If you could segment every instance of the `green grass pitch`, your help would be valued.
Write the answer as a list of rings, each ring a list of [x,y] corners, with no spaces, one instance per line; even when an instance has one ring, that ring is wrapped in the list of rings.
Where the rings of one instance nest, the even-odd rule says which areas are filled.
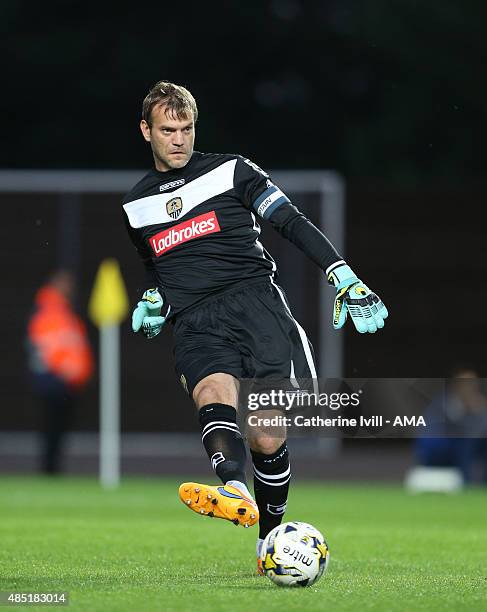
[[[427,610],[487,610],[487,491],[473,490],[452,496],[427,495],[409,496],[398,487],[294,483],[286,517],[311,523],[324,532],[332,552],[328,571],[319,583],[309,588],[284,589],[255,574],[255,528],[245,530],[223,521],[199,516],[185,508],[177,497],[178,480],[127,479],[117,491],[101,491],[95,479],[47,479],[3,477],[0,481],[0,591],[70,591],[70,609],[93,611],[203,611],[368,610],[402,611]]]

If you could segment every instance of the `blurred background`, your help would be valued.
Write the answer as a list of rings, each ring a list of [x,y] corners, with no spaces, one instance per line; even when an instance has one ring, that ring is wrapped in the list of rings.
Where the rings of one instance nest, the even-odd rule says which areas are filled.
[[[487,193],[484,145],[487,122],[485,3],[479,1],[433,0],[423,3],[406,0],[273,0],[121,6],[110,3],[5,1],[0,7],[3,91],[0,102],[4,122],[0,155],[2,298],[0,304],[4,357],[1,371],[0,472],[35,472],[42,469],[40,433],[46,426],[45,402],[29,383],[28,322],[33,312],[35,295],[55,269],[70,269],[76,289],[72,305],[86,325],[86,338],[93,351],[93,367],[68,408],[48,409],[70,412],[61,430],[69,431],[60,468],[69,473],[96,473],[98,462],[98,331],[87,318],[87,306],[99,263],[108,256],[118,260],[132,305],[145,289],[143,271],[124,229],[120,198],[151,164],[151,155],[138,129],[142,100],[152,84],[162,78],[187,86],[196,97],[200,112],[195,149],[212,152],[239,152],[268,170],[330,170],[343,181],[345,200],[345,256],[367,284],[380,294],[391,314],[383,332],[362,338],[349,326],[343,331],[343,374],[349,377],[445,377],[457,363],[469,363],[483,377],[487,320],[480,315],[485,296],[482,279],[487,251],[483,208]],[[174,471],[184,455],[186,472],[210,473],[199,438],[194,410],[174,375],[170,329],[150,343],[131,333],[128,318],[121,327],[121,382],[124,473],[162,474]],[[296,452],[297,472],[325,478],[401,479],[414,460],[411,440],[345,440],[342,445],[322,444],[320,462]],[[263,227],[263,240],[280,267],[280,282],[289,294],[295,315],[318,349],[320,320],[331,326],[331,312],[319,312],[320,273],[270,229]],[[294,203],[327,232],[321,222],[319,192],[308,194],[290,193]]]

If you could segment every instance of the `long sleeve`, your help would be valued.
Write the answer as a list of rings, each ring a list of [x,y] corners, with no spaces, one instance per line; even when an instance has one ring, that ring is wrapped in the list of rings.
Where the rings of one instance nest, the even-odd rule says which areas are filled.
[[[272,181],[268,174],[258,166],[249,160],[239,157],[235,173],[237,190],[241,198],[243,205],[267,221],[283,236],[293,243],[324,271],[331,265],[343,259],[340,255],[322,232],[302,213],[292,204],[284,192],[276,185]]]
[[[268,219],[273,228],[277,231],[284,237],[291,241],[324,271],[332,264],[343,259],[324,234],[302,213],[293,205],[289,202],[284,202],[272,212]]]
[[[129,236],[137,252],[142,261],[145,271],[145,280],[144,287],[145,289],[158,287],[158,282],[156,273],[151,254],[146,245],[141,241],[136,232],[130,225],[126,214],[124,214],[124,219]]]

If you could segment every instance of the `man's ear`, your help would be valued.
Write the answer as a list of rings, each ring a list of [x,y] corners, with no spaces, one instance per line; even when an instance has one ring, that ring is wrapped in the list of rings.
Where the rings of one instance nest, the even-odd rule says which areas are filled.
[[[142,119],[140,123],[140,128],[143,136],[146,141],[149,142],[151,141],[150,127],[145,119]]]

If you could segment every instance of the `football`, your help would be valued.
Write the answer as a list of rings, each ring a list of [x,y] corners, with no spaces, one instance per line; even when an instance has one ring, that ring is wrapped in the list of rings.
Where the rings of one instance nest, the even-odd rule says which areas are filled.
[[[272,530],[265,539],[261,551],[262,568],[265,574],[273,583],[279,586],[310,586],[318,580],[326,570],[329,559],[329,551],[328,546],[322,534],[311,525],[301,522],[288,522],[280,525]]]

